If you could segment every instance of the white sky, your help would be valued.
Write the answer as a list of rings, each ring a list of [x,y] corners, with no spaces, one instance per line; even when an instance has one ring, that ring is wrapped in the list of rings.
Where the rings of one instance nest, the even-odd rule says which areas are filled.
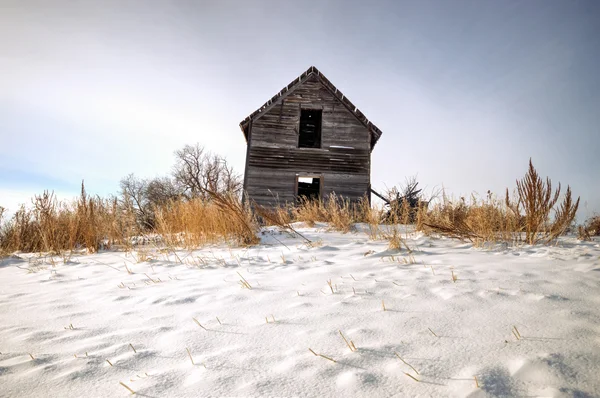
[[[405,177],[416,174],[423,188],[445,187],[456,196],[490,190],[500,195],[525,173],[530,156],[541,174],[568,185],[582,198],[580,218],[600,209],[600,79],[597,69],[600,64],[600,4],[594,1],[460,2],[315,1],[311,2],[235,1],[0,1],[0,204],[10,208],[21,198],[49,189],[76,196],[83,178],[89,191],[102,194],[117,193],[119,179],[132,172],[144,178],[169,173],[175,149],[197,142],[226,157],[242,173],[246,146],[238,123],[311,65],[315,65],[385,133],[373,152],[372,182],[375,189],[402,183]]]

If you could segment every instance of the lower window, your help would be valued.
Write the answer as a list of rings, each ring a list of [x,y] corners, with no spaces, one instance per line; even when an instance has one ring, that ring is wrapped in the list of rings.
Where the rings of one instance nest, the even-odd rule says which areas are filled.
[[[296,182],[296,196],[299,201],[308,200],[320,200],[321,196],[322,178],[321,176],[306,176],[298,175]]]

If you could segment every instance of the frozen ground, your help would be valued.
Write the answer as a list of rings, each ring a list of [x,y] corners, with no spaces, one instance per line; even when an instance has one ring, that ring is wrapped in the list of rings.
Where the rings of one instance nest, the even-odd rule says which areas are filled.
[[[141,263],[144,256],[115,252],[76,256],[67,265],[57,258],[53,267],[48,258],[9,258],[0,261],[0,396],[118,397],[131,394],[120,382],[141,396],[158,397],[338,396],[468,397],[501,396],[553,397],[600,397],[600,248],[597,242],[582,243],[568,238],[555,247],[534,247],[478,249],[461,242],[415,235],[408,238],[414,256],[387,250],[386,241],[370,241],[365,233],[335,234],[316,228],[304,228],[300,231],[318,243],[310,247],[284,233],[265,231],[262,245],[248,249],[230,249],[225,246],[167,255],[149,247],[144,251],[153,258]],[[339,333],[343,335],[357,350],[351,350]],[[242,276],[252,289],[241,287]]]

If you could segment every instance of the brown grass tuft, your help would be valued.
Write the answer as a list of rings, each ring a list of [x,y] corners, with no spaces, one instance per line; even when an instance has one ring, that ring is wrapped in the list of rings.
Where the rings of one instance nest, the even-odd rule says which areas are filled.
[[[600,215],[596,215],[591,217],[582,225],[578,225],[578,238],[582,240],[592,240],[592,236],[600,236]]]
[[[250,209],[243,205],[239,199],[234,197],[221,197],[221,202],[207,201],[199,198],[186,201],[173,201],[156,210],[156,231],[162,238],[168,246],[192,249],[208,244],[226,241],[242,245],[250,245],[258,242],[258,232],[259,228],[252,215]]]
[[[85,249],[89,252],[110,248],[116,245],[130,251],[134,242],[144,242],[149,240],[148,234],[158,234],[157,241],[161,241],[171,248],[176,247],[194,248],[211,243],[225,242],[242,245],[250,245],[258,242],[259,226],[249,208],[243,204],[239,198],[233,195],[215,194],[208,199],[175,200],[167,202],[156,208],[156,218],[153,229],[142,231],[136,223],[135,217],[127,203],[122,203],[115,198],[105,199],[88,195],[82,182],[80,198],[69,201],[58,201],[53,192],[45,191],[40,195],[35,196],[30,207],[21,206],[8,221],[0,217],[0,255],[7,255],[16,251],[29,252],[43,252],[62,255],[66,262],[73,250]],[[2,207],[0,216],[6,212]]]
[[[523,179],[517,181],[516,198],[512,201],[507,188],[505,201],[497,200],[489,191],[486,199],[481,200],[472,195],[470,203],[463,198],[457,202],[450,201],[444,195],[442,202],[432,207],[426,212],[418,212],[418,229],[427,232],[433,232],[451,237],[471,241],[477,246],[489,242],[503,242],[514,243],[523,241],[528,244],[549,243],[555,240],[569,228],[573,221],[579,204],[579,198],[573,202],[570,186],[567,189],[563,200],[559,205],[560,186],[553,192],[550,179],[542,180],[530,160],[528,172]]]
[[[537,172],[530,158],[528,172],[521,180],[517,180],[517,197],[515,201],[511,201],[507,189],[506,198],[506,204],[516,215],[520,215],[520,209],[523,208],[525,240],[528,244],[535,244],[541,242],[549,242],[555,239],[567,229],[574,219],[579,203],[579,198],[573,203],[570,187],[568,187],[563,201],[555,212],[554,220],[550,222],[550,215],[558,201],[561,189],[560,182],[556,191],[552,190],[551,180],[547,177],[544,182]]]

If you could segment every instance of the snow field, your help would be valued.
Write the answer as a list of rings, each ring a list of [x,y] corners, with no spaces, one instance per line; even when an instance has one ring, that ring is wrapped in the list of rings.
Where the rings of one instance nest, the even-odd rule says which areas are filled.
[[[126,386],[141,396],[157,397],[338,396],[408,396],[461,397],[507,396],[588,397],[600,395],[600,244],[563,239],[558,246],[481,249],[456,241],[411,234],[406,241],[414,253],[387,250],[387,242],[370,240],[363,232],[344,234],[327,232],[321,227],[298,229],[316,244],[306,245],[302,240],[274,230],[265,230],[261,245],[247,249],[217,246],[191,252],[179,251],[176,256],[148,247],[152,259],[143,263],[120,251],[74,257],[70,263],[53,265],[29,257],[3,259],[0,265],[0,396],[130,396]]]

